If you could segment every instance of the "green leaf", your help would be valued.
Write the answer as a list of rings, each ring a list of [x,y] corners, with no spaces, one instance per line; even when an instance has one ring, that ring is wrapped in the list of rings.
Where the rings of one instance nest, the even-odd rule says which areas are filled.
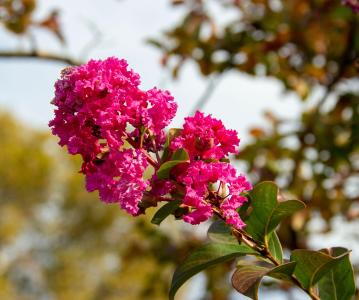
[[[298,200],[286,200],[288,201],[278,203],[275,208],[267,225],[266,232],[268,233],[273,231],[279,224],[283,219],[290,216],[296,212],[300,210],[305,208],[305,204],[302,202]]]
[[[332,267],[330,271],[325,274],[318,282],[319,295],[321,300],[350,300],[354,295],[356,290],[355,285],[354,273],[349,258],[348,250],[344,248],[336,247],[332,248],[328,251],[332,257],[337,257],[346,254],[336,265]]]
[[[269,276],[277,279],[286,280],[291,280],[291,276],[295,268],[296,262],[290,262],[276,267],[271,268],[252,265],[240,266],[234,273],[232,277],[232,286],[239,292],[253,299],[258,300],[258,289],[261,281],[264,276]]]
[[[271,269],[266,275],[276,279],[283,280],[291,281],[292,280],[291,276],[295,270],[296,262],[287,262],[287,263],[280,265]]]
[[[185,162],[183,161],[166,161],[168,162],[163,163],[159,169],[158,169],[157,173],[157,177],[160,179],[168,179],[170,176],[170,172],[172,169],[174,167],[179,164]]]
[[[250,201],[246,201],[248,202],[243,203],[238,210],[238,212],[242,220],[245,220],[246,219],[248,214],[248,210],[250,207]],[[248,198],[249,198],[247,194],[246,196]]]
[[[275,231],[273,231],[273,232],[269,234],[268,243],[268,247],[269,251],[278,263],[283,263],[283,252],[281,244],[279,239]]]
[[[183,149],[178,149],[173,155],[174,160],[171,160],[164,163],[161,166],[158,170],[157,173],[157,177],[160,179],[166,179],[170,177],[170,172],[172,169],[172,168],[181,163],[187,162],[189,159],[188,153]]]
[[[284,202],[277,202],[278,187],[272,182],[262,182],[255,186],[250,195],[251,202],[253,210],[245,221],[247,225],[246,227],[246,231],[251,234],[253,238],[259,241],[264,242],[268,245],[268,235],[277,227],[281,220],[288,216],[305,207],[303,202],[296,200],[291,200]]]
[[[174,200],[169,202],[164,205],[156,212],[151,221],[151,223],[158,225],[160,225],[163,220],[171,214],[178,208],[181,203],[181,201],[179,200]]]
[[[215,220],[210,226],[207,233],[208,237],[212,242],[230,244],[238,244],[238,242],[236,238],[231,234],[231,230],[230,228],[224,221],[220,220]]]
[[[189,156],[186,150],[184,149],[179,149],[175,151],[172,157],[172,160],[175,161],[187,161],[189,160]]]
[[[301,250],[293,250],[290,261],[296,261],[297,265],[294,273],[298,280],[300,281],[304,288],[308,289],[315,285],[321,278],[339,263],[343,260],[348,256],[348,251],[336,257],[332,257],[322,252],[317,251],[300,249]]]
[[[196,274],[204,270],[209,267],[219,263],[225,262],[234,258],[248,254],[255,254],[254,250],[244,245],[237,245],[217,243],[210,243],[198,249],[191,253],[189,257],[184,261],[184,263],[177,268],[173,276],[169,293],[169,299],[173,300],[176,293],[179,288],[190,278]]]

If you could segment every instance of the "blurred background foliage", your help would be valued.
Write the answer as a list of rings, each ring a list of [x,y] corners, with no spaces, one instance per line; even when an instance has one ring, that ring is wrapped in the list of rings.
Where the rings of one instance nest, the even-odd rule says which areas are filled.
[[[56,139],[48,134],[26,128],[7,114],[0,113],[0,166],[0,299],[166,299],[169,281],[176,263],[180,262],[190,250],[199,244],[199,240],[187,234],[186,240],[169,224],[170,235],[160,231],[150,223],[149,217],[134,218],[125,214],[117,207],[105,205],[99,201],[97,195],[88,193],[84,188],[83,176],[77,172],[81,164],[79,159],[68,155],[65,150],[58,147]]]
[[[242,149],[237,157],[246,167],[254,182],[273,179],[291,197],[297,197],[307,203],[308,207],[303,214],[291,220],[281,232],[281,238],[290,249],[306,247],[306,225],[313,213],[319,212],[327,223],[326,230],[330,230],[330,219],[341,213],[349,220],[358,216],[359,186],[359,83],[358,79],[359,61],[359,16],[339,1],[329,0],[295,0],[291,1],[269,0],[223,0],[213,1],[191,0],[172,0],[174,6],[185,6],[187,12],[178,26],[168,29],[162,38],[149,40],[163,52],[162,63],[171,70],[174,77],[178,76],[181,69],[186,61],[194,62],[204,76],[219,78],[225,73],[234,70],[256,76],[267,76],[274,77],[282,82],[285,89],[296,93],[303,101],[303,113],[298,120],[279,119],[269,111],[264,114],[268,125],[264,127],[253,127],[251,131],[252,141]],[[222,5],[223,13],[230,11],[235,17],[228,23],[219,20],[221,16],[210,13],[213,2]],[[320,89],[322,96],[308,104],[305,100]],[[202,101],[198,108],[206,104]]]
[[[236,70],[253,75],[273,76],[281,81],[287,89],[295,91],[300,97],[305,98],[309,95],[312,87],[318,84],[330,86],[345,78],[350,78],[356,75],[358,66],[354,64],[355,53],[359,47],[358,22],[357,16],[350,8],[343,6],[340,1],[331,0],[295,0],[291,1],[269,0],[217,0],[213,1],[193,0],[171,0],[174,5],[184,5],[187,11],[179,25],[166,31],[162,39],[150,39],[151,43],[161,49],[163,53],[162,62],[173,70],[172,74],[176,77],[186,61],[194,61],[204,76],[217,75],[232,70]],[[227,23],[219,22],[221,16],[211,14],[211,3],[222,4],[223,14],[229,12],[236,17]]]
[[[269,111],[264,114],[266,125],[253,127],[250,132],[252,142],[243,146],[237,158],[243,170],[249,173],[253,181],[273,180],[281,187],[285,198],[299,198],[307,203],[307,209],[286,222],[280,229],[280,238],[288,249],[309,247],[308,240],[313,234],[309,225],[314,218],[326,221],[322,232],[330,232],[333,217],[341,216],[345,222],[351,222],[359,217],[359,129],[358,62],[359,38],[358,16],[338,0],[295,0],[291,1],[269,0],[171,0],[174,8],[181,7],[185,12],[182,20],[173,28],[168,28],[162,36],[148,40],[162,52],[162,65],[171,70],[174,77],[180,76],[181,68],[186,61],[195,63],[203,76],[208,77],[210,92],[214,89],[213,83],[223,77],[226,72],[237,71],[256,76],[269,76],[280,80],[287,91],[296,93],[303,107],[301,116],[297,119],[280,118]],[[151,225],[148,217],[131,218],[115,207],[102,204],[96,195],[85,192],[82,175],[78,174],[80,161],[59,148],[50,133],[31,129],[4,112],[0,116],[0,299],[166,299],[170,279],[175,266],[195,247],[202,242],[200,236],[186,227],[169,220],[160,229]],[[0,55],[6,58],[28,56],[43,59],[58,60],[68,64],[77,63],[66,56],[46,54],[41,52],[32,35],[31,27],[40,27],[50,31],[56,39],[65,42],[60,25],[58,12],[54,9],[44,20],[33,20],[36,0],[0,0],[0,23],[15,35],[33,40],[31,52],[5,52]],[[229,264],[206,270],[205,299],[228,300],[231,292],[228,282]],[[234,16],[230,22],[225,22],[210,9],[213,3],[221,6],[222,11]],[[200,108],[205,105],[210,93],[208,97],[193,107]],[[185,292],[181,298],[187,299]]]

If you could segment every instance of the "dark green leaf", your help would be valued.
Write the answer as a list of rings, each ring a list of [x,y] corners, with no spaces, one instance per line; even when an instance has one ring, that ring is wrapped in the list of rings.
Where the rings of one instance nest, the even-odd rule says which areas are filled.
[[[181,163],[183,163],[189,160],[189,157],[187,152],[183,149],[178,149],[173,155],[174,158],[176,158],[176,160],[171,160],[164,163],[161,166],[158,170],[157,173],[157,177],[160,179],[165,179],[169,178],[172,168]]]
[[[271,216],[267,225],[266,232],[268,233],[274,230],[278,225],[281,221],[283,219],[304,208],[305,208],[305,204],[303,202],[296,200],[289,200],[287,201],[278,203],[273,211],[272,215]]]
[[[168,161],[164,163],[163,163],[159,169],[158,169],[157,173],[157,177],[160,179],[168,179],[170,176],[170,172],[172,169],[172,168],[181,163],[183,163],[183,161]]]
[[[245,295],[250,298],[256,300],[258,299],[258,289],[262,278],[269,270],[266,268],[254,265],[249,265],[247,266],[242,266],[237,269],[232,276],[231,282],[233,287],[240,293]]]
[[[246,226],[246,231],[252,235],[256,240],[264,242],[268,245],[268,235],[273,231],[283,218],[287,217],[306,206],[299,200],[292,200],[284,202],[277,202],[278,187],[272,182],[263,182],[256,185],[250,195],[250,197],[253,210],[252,211],[246,220],[247,228]]]
[[[313,286],[327,273],[339,263],[347,257],[348,252],[342,254],[336,257],[332,257],[328,255],[318,251],[308,250],[300,249],[302,250],[293,250],[291,257],[291,261],[296,261],[297,265],[294,273],[298,280],[300,281],[304,288],[309,288]]]
[[[198,249],[191,253],[189,257],[185,260],[183,264],[178,267],[175,272],[172,279],[169,295],[170,300],[173,300],[175,295],[177,291],[189,278],[211,266],[220,263],[230,260],[236,257],[242,256],[248,254],[255,254],[254,250],[244,245],[239,245],[216,243],[212,243],[204,246]]]
[[[274,258],[275,258],[278,263],[282,263],[283,261],[283,252],[281,244],[276,232],[273,231],[273,232],[269,234],[268,243],[268,247],[269,251]]]
[[[337,257],[345,254],[345,256],[319,280],[318,284],[319,294],[321,300],[351,300],[355,293],[355,285],[353,269],[350,262],[349,257],[348,250],[344,248],[335,247],[330,249],[329,252],[332,257]]]
[[[238,210],[239,216],[240,214],[241,219],[245,220],[246,219],[248,214],[248,210],[250,207],[250,201],[248,201],[242,204],[242,205]],[[248,195],[245,196],[248,198]]]
[[[230,244],[238,244],[238,242],[236,238],[231,234],[231,230],[230,228],[224,221],[220,220],[215,220],[217,221],[213,222],[209,228],[207,233],[208,237],[212,242]]]
[[[181,201],[179,200],[174,200],[169,202],[164,205],[156,212],[151,221],[151,223],[158,225],[168,216],[174,212],[179,206],[181,203]]]
[[[264,276],[269,276],[277,279],[286,280],[291,280],[291,275],[295,268],[296,262],[291,262],[272,268],[270,268],[253,265],[240,266],[234,273],[232,277],[232,284],[235,289],[239,292],[248,296],[253,299],[258,299],[258,289],[260,282]]]
[[[264,182],[255,186],[250,195],[252,205],[253,209],[251,213],[246,221],[246,231],[250,233],[252,237],[260,241],[264,241],[265,229],[267,226],[269,216],[271,215],[277,204],[277,187],[274,183],[270,182]]]

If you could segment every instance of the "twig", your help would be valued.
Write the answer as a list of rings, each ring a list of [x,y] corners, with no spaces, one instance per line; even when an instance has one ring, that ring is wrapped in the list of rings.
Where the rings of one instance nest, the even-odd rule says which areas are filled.
[[[42,52],[34,51],[34,52],[12,51],[13,52],[7,51],[3,51],[5,52],[0,52],[0,60],[1,58],[6,59],[4,58],[11,59],[36,59],[50,61],[58,62],[62,63],[66,65],[79,65],[82,63],[71,58],[54,54]]]

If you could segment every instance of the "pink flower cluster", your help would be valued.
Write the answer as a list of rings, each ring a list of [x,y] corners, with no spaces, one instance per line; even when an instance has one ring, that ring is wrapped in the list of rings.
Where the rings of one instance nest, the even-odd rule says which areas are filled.
[[[121,208],[133,215],[137,215],[139,211],[138,205],[142,199],[143,193],[148,185],[147,181],[143,180],[143,173],[148,165],[146,158],[139,150],[131,149],[127,149],[122,151],[116,151],[109,153],[109,157],[97,167],[95,171],[87,174],[86,179],[86,187],[88,191],[93,191],[98,190],[101,198],[105,203],[119,202]]]
[[[189,164],[180,166],[174,171],[177,173],[177,181],[181,183],[185,186],[185,192],[183,204],[188,206],[192,211],[183,217],[183,221],[193,224],[198,224],[209,219],[213,215],[214,207],[218,208],[228,224],[232,225],[239,230],[245,225],[236,210],[248,199],[240,194],[251,189],[251,185],[243,175],[237,175],[235,168],[228,163],[218,161],[224,158],[230,153],[237,153],[237,149],[239,141],[236,131],[226,129],[221,121],[197,111],[193,117],[187,117],[182,131],[180,135],[172,140],[170,146],[173,150],[184,148],[188,153],[191,160]],[[218,186],[217,191],[212,188],[217,184]]]
[[[86,174],[87,180],[87,187],[89,191],[98,190],[103,201],[108,202],[117,202],[130,213],[134,215],[138,212],[138,203],[147,184],[142,178],[144,170],[147,165],[145,155],[140,150],[132,151],[122,151],[121,148],[126,140],[139,148],[143,148],[149,152],[155,148],[160,149],[165,141],[164,127],[169,124],[176,112],[177,106],[169,92],[160,90],[155,88],[148,91],[143,91],[139,88],[140,78],[138,74],[129,69],[126,61],[112,57],[105,60],[92,60],[84,65],[65,69],[62,73],[61,79],[55,83],[55,97],[52,103],[56,106],[55,117],[49,124],[52,129],[53,134],[60,138],[59,145],[66,145],[70,154],[81,154],[83,161],[82,172]]]
[[[177,177],[178,182],[182,183],[185,187],[185,196],[182,202],[193,210],[182,218],[183,220],[192,224],[198,224],[210,218],[213,214],[215,207],[225,218],[227,223],[234,226],[235,228],[240,229],[245,225],[239,216],[236,210],[248,199],[241,194],[251,189],[251,185],[243,175],[237,175],[235,168],[228,163],[222,162],[206,162],[198,160],[190,163],[183,169],[182,169]]]
[[[194,116],[185,118],[185,125],[184,123],[182,134],[171,142],[171,147],[173,150],[181,148],[186,149],[192,159],[216,159],[218,160],[223,158],[230,153],[236,153],[239,142],[240,141],[237,135],[237,132],[233,130],[227,130],[224,126],[221,121],[211,117],[210,115],[206,116],[202,112],[197,111]]]
[[[154,88],[145,92],[139,88],[140,79],[138,74],[129,69],[126,61],[112,57],[105,60],[92,60],[84,65],[65,69],[55,85],[55,96],[53,103],[56,107],[54,119],[49,123],[53,133],[60,138],[59,144],[68,148],[69,153],[82,155],[83,160],[82,171],[86,177],[86,187],[88,191],[98,191],[101,199],[107,203],[118,203],[125,211],[135,216],[143,212],[149,206],[156,205],[158,201],[169,201],[173,195],[184,195],[181,206],[183,221],[193,224],[198,224],[208,219],[215,213],[220,214],[231,226],[240,229],[245,225],[236,210],[248,199],[242,194],[251,189],[251,185],[243,175],[237,175],[235,168],[223,160],[229,153],[236,153],[239,141],[236,131],[226,129],[221,121],[199,112],[192,117],[186,118],[183,128],[170,142],[161,159],[160,152],[166,142],[165,128],[176,114],[177,106],[169,92]],[[179,164],[171,169],[168,178],[158,175],[161,164],[166,162],[177,149],[184,149],[188,154],[189,160]],[[144,172],[150,164],[154,169],[154,175],[148,180],[144,180]]]
[[[355,13],[359,13],[359,0],[342,0],[343,4],[351,8]]]

